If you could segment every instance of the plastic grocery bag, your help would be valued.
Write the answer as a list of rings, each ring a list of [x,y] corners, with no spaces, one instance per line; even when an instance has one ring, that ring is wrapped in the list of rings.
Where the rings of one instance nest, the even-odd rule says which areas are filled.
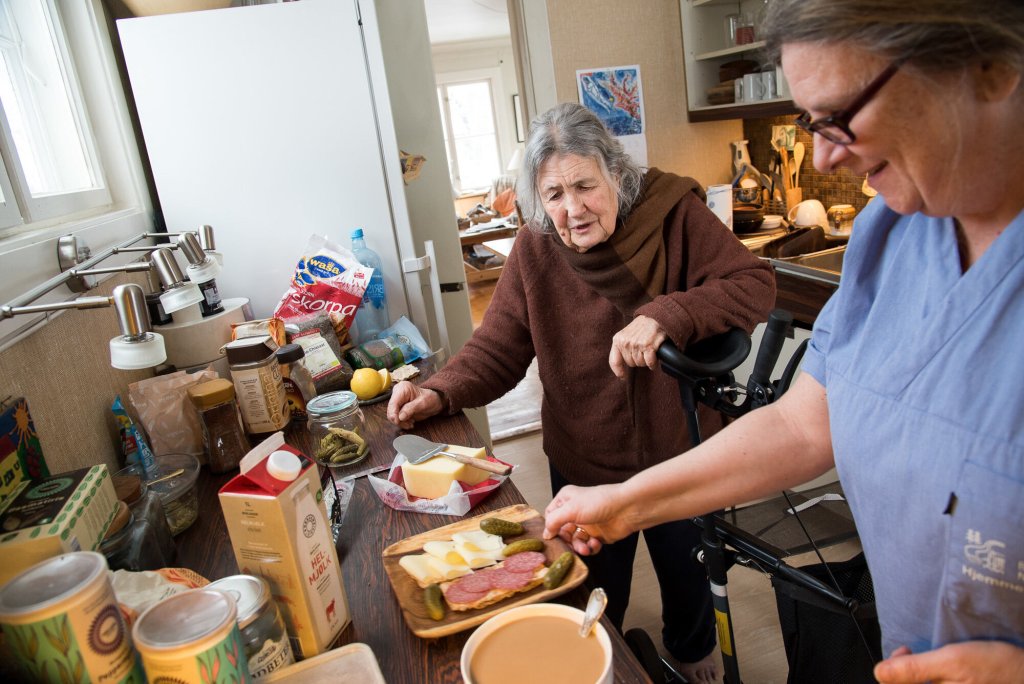
[[[372,476],[366,477],[383,503],[396,510],[435,514],[462,516],[497,489],[509,476],[493,475],[477,485],[468,485],[454,480],[446,496],[435,499],[423,499],[410,496],[405,488],[401,465],[407,461],[404,455],[398,452],[386,479]],[[490,456],[489,460],[508,465],[512,465]],[[512,466],[513,472],[517,466]]]

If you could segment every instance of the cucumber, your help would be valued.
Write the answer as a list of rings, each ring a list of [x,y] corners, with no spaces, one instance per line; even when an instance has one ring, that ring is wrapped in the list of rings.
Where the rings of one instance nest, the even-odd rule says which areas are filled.
[[[548,569],[543,579],[543,584],[546,589],[554,589],[560,586],[566,575],[574,562],[574,554],[570,551],[566,551],[557,558]]]
[[[445,616],[445,609],[442,592],[439,584],[435,583],[425,588],[423,600],[427,610],[428,616],[435,621],[441,621]]]
[[[539,552],[544,550],[545,545],[543,540],[534,538],[527,538],[512,542],[504,547],[502,552],[504,556],[508,557],[522,552],[533,551]]]
[[[489,534],[499,535],[503,537],[521,535],[526,531],[523,525],[517,522],[509,521],[498,518],[485,518],[480,522],[479,526],[481,530]]]

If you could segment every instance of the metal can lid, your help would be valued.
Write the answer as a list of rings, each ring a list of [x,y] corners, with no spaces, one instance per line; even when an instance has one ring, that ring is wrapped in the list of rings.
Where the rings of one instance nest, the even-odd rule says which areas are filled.
[[[137,643],[153,649],[171,649],[180,647],[215,634],[236,621],[237,610],[234,598],[227,593],[201,588],[170,596],[152,605],[138,618],[133,629],[133,637]]]
[[[348,411],[358,406],[356,394],[350,391],[337,391],[319,395],[306,404],[306,410],[309,415],[313,417],[322,417]]]
[[[95,581],[98,576],[106,577],[107,564],[103,555],[92,551],[63,554],[43,561],[18,574],[0,589],[0,617],[21,615],[44,609],[69,598]]]
[[[240,628],[243,629],[256,620],[265,609],[270,599],[270,591],[268,583],[263,578],[250,575],[241,574],[223,578],[210,583],[206,588],[220,591],[230,594],[237,604],[237,620]]]

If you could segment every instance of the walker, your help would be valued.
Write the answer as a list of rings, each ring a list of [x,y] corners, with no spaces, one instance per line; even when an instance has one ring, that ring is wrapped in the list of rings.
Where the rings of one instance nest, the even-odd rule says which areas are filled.
[[[867,665],[868,681],[872,681],[870,667],[881,658],[872,603],[869,609],[861,609],[862,600],[847,595],[808,534],[808,538],[833,586],[829,586],[809,572],[786,564],[776,549],[721,518],[722,511],[714,511],[693,519],[703,530],[701,544],[694,552],[707,569],[717,624],[718,641],[723,660],[725,684],[741,684],[727,589],[727,570],[736,563],[755,565],[771,575],[776,592],[852,618],[858,639],[864,650],[854,655],[858,660],[853,669],[860,671]],[[808,343],[802,343],[788,363],[780,380],[768,380],[793,320],[789,313],[778,309],[770,314],[751,375],[745,387],[735,383],[732,371],[746,359],[751,349],[751,339],[739,328],[699,341],[682,352],[671,342],[664,343],[657,352],[662,370],[677,379],[694,447],[701,441],[697,409],[698,400],[730,417],[737,417],[774,401],[788,389]],[[650,637],[641,628],[626,631],[625,639],[655,683],[687,681],[660,656]],[[841,681],[856,681],[864,672],[851,674],[844,669]],[[783,492],[795,517],[800,518],[787,494]],[[735,403],[741,393],[747,395],[741,404]],[[792,656],[790,681],[794,681]],[[871,639],[865,634],[864,626],[871,632]]]

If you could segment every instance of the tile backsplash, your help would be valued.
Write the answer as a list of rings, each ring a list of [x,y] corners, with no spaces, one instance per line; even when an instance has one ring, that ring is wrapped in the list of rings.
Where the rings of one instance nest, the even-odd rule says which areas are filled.
[[[819,173],[813,166],[813,136],[797,126],[797,140],[805,145],[805,155],[799,174],[799,183],[803,190],[803,199],[818,199],[826,208],[835,204],[851,204],[858,212],[865,206],[869,199],[861,190],[863,177],[853,175],[848,169],[840,169],[828,174]],[[752,163],[759,171],[766,172],[769,167],[769,157],[772,125],[792,125],[793,117],[788,115],[779,117],[756,119],[748,119],[743,122],[744,139],[748,140],[748,148]]]

